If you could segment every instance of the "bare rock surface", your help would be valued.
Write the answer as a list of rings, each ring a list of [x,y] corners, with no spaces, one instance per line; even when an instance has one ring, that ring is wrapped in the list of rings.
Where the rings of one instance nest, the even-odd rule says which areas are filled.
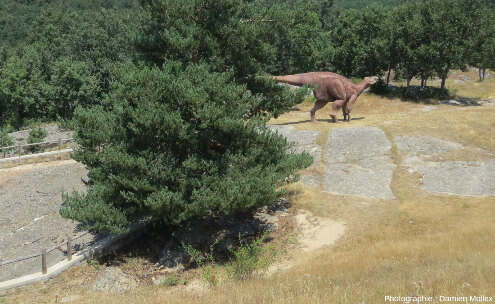
[[[433,106],[423,106],[425,107],[421,108],[421,111],[427,112],[437,109],[437,107]]]
[[[124,273],[119,268],[115,267],[108,267],[101,271],[92,289],[94,291],[100,291],[104,292],[122,294],[129,290],[136,288],[138,285],[136,281]]]
[[[313,165],[318,164],[321,160],[321,152],[322,150],[320,145],[316,144],[320,131],[310,130],[299,130],[289,125],[268,125],[267,127],[281,135],[285,137],[289,141],[294,143],[293,151],[300,153],[305,151],[314,157],[314,161]]]
[[[325,191],[345,195],[351,195],[383,199],[394,199],[395,197],[390,188],[390,184],[395,166],[391,161],[390,155],[391,145],[383,131],[375,127],[364,127],[362,128],[349,128],[335,129],[330,131],[328,136],[325,159],[327,164],[323,179],[323,187]]]
[[[396,136],[394,139],[396,146],[397,144],[398,149],[406,153],[405,164],[408,165],[419,162],[422,162],[426,157],[430,157],[447,151],[461,149],[463,146],[457,143],[451,142],[436,138],[427,136],[416,137],[406,136]]]
[[[404,164],[409,167],[409,172],[418,172],[423,176],[421,189],[432,192],[442,193],[455,195],[478,196],[495,196],[495,159],[488,159],[484,161],[477,162],[457,161],[429,161],[430,157],[435,156],[447,151],[463,149],[461,144],[451,142],[432,137],[424,136],[420,137],[400,136],[396,136],[395,142],[400,151],[405,154],[405,159]]]
[[[315,187],[319,187],[321,184],[321,178],[319,175],[315,174],[306,174],[301,176],[299,182],[307,186]]]
[[[187,257],[187,255],[181,247],[174,248],[172,242],[168,242],[164,247],[161,252],[159,261],[154,265],[165,271],[172,272],[176,272],[180,270],[184,269],[183,263]]]
[[[43,249],[50,248],[65,240],[68,234],[74,236],[79,234],[76,222],[62,218],[59,214],[59,209],[62,202],[61,190],[71,191],[75,190],[84,191],[85,186],[81,179],[86,178],[86,169],[80,164],[74,161],[57,162],[26,165],[0,170],[0,226],[0,261],[4,261],[38,253]],[[0,266],[0,282],[24,275],[41,272],[41,263],[39,257],[11,264]],[[60,250],[54,250],[49,253],[47,259],[48,267],[64,259],[66,255]],[[73,242],[76,249],[80,248],[94,241],[96,237],[91,234],[87,235]]]
[[[423,176],[422,181],[423,184],[421,188],[427,191],[449,194],[471,196],[495,196],[495,159],[491,159],[483,162],[446,161],[444,162],[425,162],[417,165],[415,169]]]
[[[61,303],[69,303],[81,300],[81,296],[79,295],[70,295],[72,296],[67,296],[61,299],[60,302]]]

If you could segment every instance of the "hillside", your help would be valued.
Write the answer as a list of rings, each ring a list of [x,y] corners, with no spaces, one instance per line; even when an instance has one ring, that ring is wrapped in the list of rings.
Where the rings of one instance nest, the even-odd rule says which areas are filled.
[[[321,122],[316,125],[309,122],[310,102],[303,103],[298,110],[290,112],[270,121],[272,127],[296,142],[296,149],[302,148],[319,157],[313,166],[302,172],[302,181],[291,186],[286,198],[289,203],[262,216],[276,222],[278,228],[270,233],[268,240],[263,246],[275,255],[270,264],[240,281],[229,276],[229,261],[206,262],[201,268],[185,262],[186,268],[178,270],[156,266],[162,248],[155,245],[163,243],[166,230],[131,245],[128,249],[72,269],[55,279],[31,289],[20,290],[6,297],[3,303],[41,303],[46,302],[103,303],[383,303],[384,296],[426,296],[438,300],[441,295],[482,295],[492,295],[495,291],[494,247],[495,229],[493,221],[495,214],[495,147],[493,118],[495,114],[495,78],[477,83],[475,70],[467,72],[455,71],[446,84],[464,98],[490,101],[480,106],[460,106],[404,102],[398,99],[382,98],[366,93],[356,102],[354,119],[350,123],[332,124],[328,122],[329,107],[317,112]],[[103,274],[117,267],[140,285],[123,294],[94,291]],[[213,233],[195,230],[195,234],[184,238],[184,233],[176,233],[175,237],[193,243],[202,234],[211,241]]]
[[[405,0],[371,0],[373,1],[365,0],[335,0],[334,2],[334,6],[335,8],[346,9],[353,9],[362,8],[373,5],[381,5],[385,7],[389,7],[392,8],[400,5],[409,1]]]

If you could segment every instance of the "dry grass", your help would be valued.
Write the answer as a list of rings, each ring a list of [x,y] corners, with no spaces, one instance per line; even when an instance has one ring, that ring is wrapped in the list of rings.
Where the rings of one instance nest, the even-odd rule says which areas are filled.
[[[392,189],[398,199],[389,201],[346,196],[331,195],[299,184],[289,186],[289,196],[297,208],[310,210],[317,215],[345,221],[348,228],[344,237],[334,246],[298,258],[297,265],[285,272],[268,278],[259,278],[240,282],[227,280],[202,293],[186,292],[182,289],[175,291],[168,287],[143,286],[124,295],[93,294],[88,288],[98,273],[92,267],[86,266],[73,269],[47,284],[9,296],[6,303],[26,302],[51,303],[68,295],[79,294],[82,303],[383,303],[385,295],[400,296],[420,295],[437,297],[441,295],[448,296],[495,295],[495,197],[479,198],[433,194],[419,189],[420,177],[399,166],[404,156],[394,148],[392,158],[398,166],[393,175]],[[324,146],[328,132],[332,128],[347,127],[376,126],[384,130],[391,141],[396,135],[433,136],[461,143],[469,147],[460,154],[444,154],[447,159],[479,160],[494,156],[495,148],[495,107],[459,107],[436,105],[437,109],[428,112],[422,111],[423,104],[384,99],[365,94],[356,102],[353,121],[349,124],[328,124],[329,107],[318,112],[321,123],[316,126],[309,123],[310,103],[302,104],[300,112],[290,112],[271,123],[288,123],[299,129],[317,129],[323,131],[318,142]],[[495,79],[483,82],[471,82],[477,89],[458,87],[458,93],[471,97],[495,96]],[[318,167],[310,170],[322,170]]]

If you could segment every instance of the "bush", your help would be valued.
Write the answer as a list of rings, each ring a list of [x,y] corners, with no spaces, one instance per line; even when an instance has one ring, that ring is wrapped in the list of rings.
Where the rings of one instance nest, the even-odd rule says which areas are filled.
[[[160,280],[159,283],[159,285],[174,286],[179,284],[180,282],[176,275],[170,275],[165,278]]]
[[[208,253],[204,253],[199,250],[195,248],[191,245],[182,243],[182,246],[189,257],[191,263],[194,263],[202,269],[203,271],[202,277],[205,282],[212,286],[216,284],[216,267],[217,265],[213,254],[214,248],[218,243],[219,240],[217,239],[214,244],[211,245]]]
[[[389,97],[394,98],[399,98],[406,101],[416,101],[414,102],[425,101],[440,100],[451,99],[455,97],[455,92],[454,92],[436,87],[430,87],[410,86],[409,89],[405,87],[399,87],[392,85],[388,85],[381,79],[370,88],[370,92],[377,95]]]
[[[47,136],[48,132],[40,127],[36,128],[33,128],[29,133],[29,135],[27,139],[27,143],[29,144],[42,142]],[[39,146],[30,146],[27,148],[30,152],[34,153],[41,152],[42,148]]]
[[[405,100],[417,101],[432,100],[441,100],[446,99],[453,98],[453,94],[452,94],[447,90],[442,89],[437,87],[428,87],[410,86],[408,91],[406,87],[400,89],[401,98]]]
[[[267,232],[260,237],[251,243],[245,243],[239,236],[240,245],[236,248],[229,246],[228,249],[233,256],[230,261],[230,263],[227,267],[227,271],[230,277],[232,277],[241,280],[248,278],[257,270],[264,269],[270,264],[274,257],[275,251],[262,246],[267,236]]]
[[[15,144],[14,139],[13,137],[8,134],[8,131],[5,127],[4,129],[0,129],[0,147],[12,146]],[[16,148],[10,148],[8,149],[4,149],[0,150],[0,152],[3,152],[4,157],[9,152],[15,149]]]
[[[387,93],[388,92],[388,88],[386,83],[381,77],[375,84],[370,87],[370,92],[374,94],[383,95]]]

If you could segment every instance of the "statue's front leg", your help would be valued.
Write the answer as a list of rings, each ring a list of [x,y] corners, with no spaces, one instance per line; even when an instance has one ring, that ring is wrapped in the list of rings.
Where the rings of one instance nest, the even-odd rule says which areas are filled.
[[[346,102],[342,108],[343,115],[344,119],[344,121],[350,121],[350,114],[347,109],[347,104]]]
[[[355,102],[358,96],[353,94],[345,104],[343,108],[344,117],[344,121],[350,122],[351,120],[351,115],[350,115],[353,105]]]

